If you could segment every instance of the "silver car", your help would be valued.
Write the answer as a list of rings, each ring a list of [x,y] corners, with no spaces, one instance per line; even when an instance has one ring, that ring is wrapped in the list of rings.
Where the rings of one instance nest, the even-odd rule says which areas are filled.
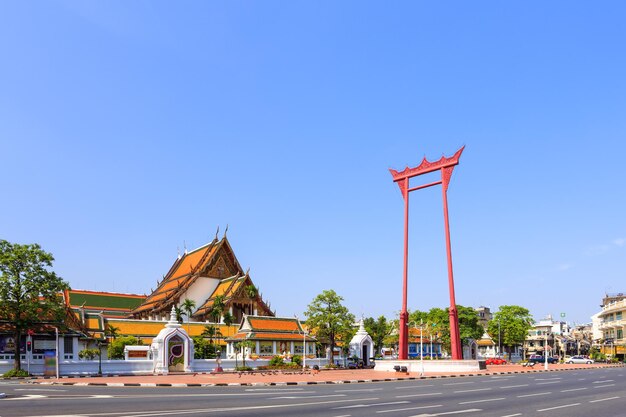
[[[583,356],[573,356],[566,360],[567,365],[568,364],[590,364],[594,363],[594,360]]]

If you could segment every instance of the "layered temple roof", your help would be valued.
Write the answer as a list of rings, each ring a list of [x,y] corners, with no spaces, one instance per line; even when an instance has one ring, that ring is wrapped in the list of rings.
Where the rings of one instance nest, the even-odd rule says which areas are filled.
[[[302,341],[304,336],[304,332],[298,319],[294,318],[276,317],[259,316],[245,315],[237,333],[232,337],[227,339],[227,341],[248,340],[285,340]],[[315,338],[307,334],[306,339],[307,342],[315,342]]]
[[[73,328],[78,328],[91,337],[98,339],[104,339],[106,327],[105,319],[110,318],[120,318],[127,317],[131,311],[143,302],[147,296],[143,295],[114,293],[82,290],[67,290],[63,293],[66,305],[71,311],[74,322]]]
[[[211,242],[179,257],[174,263],[157,287],[130,315],[134,318],[151,318],[168,316],[173,306],[179,307],[186,298],[192,299],[197,305],[192,313],[193,319],[206,320],[210,318],[216,300],[219,296],[225,308],[222,314],[229,310],[237,323],[246,314],[255,313],[269,315],[273,315],[269,307],[258,294],[248,273],[243,271],[225,235],[221,240],[215,239]]]
[[[199,277],[205,277],[221,279],[244,273],[225,236],[222,240],[216,239],[205,245],[181,256],[177,259],[163,279],[145,301],[132,312],[133,316],[139,317],[147,313],[168,314],[174,304],[178,304],[180,298]]]

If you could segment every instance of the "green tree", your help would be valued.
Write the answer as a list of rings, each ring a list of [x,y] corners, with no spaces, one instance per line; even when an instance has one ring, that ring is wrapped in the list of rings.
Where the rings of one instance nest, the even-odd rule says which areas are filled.
[[[203,336],[196,336],[192,338],[194,342],[194,359],[206,359],[212,357],[212,352],[211,352],[213,345],[206,340]]]
[[[105,336],[110,337],[114,340],[118,337],[119,337],[119,328],[114,326],[109,323],[107,323],[106,327]]]
[[[176,317],[176,321],[181,324],[183,323],[183,319],[184,313],[183,309],[177,306],[174,306],[175,315]]]
[[[234,322],[235,319],[232,314],[228,311],[225,311],[222,317],[223,324],[227,326],[231,326]]]
[[[337,294],[334,290],[325,290],[317,296],[308,306],[308,310],[303,314],[307,317],[306,323],[313,331],[318,338],[328,339],[331,352],[333,352],[338,339],[342,340],[343,344],[347,345],[355,331],[353,325],[355,318],[342,303],[343,298]]]
[[[418,310],[411,312],[409,317],[411,325],[415,327],[419,327],[421,322],[424,326],[423,333],[425,337],[433,337],[433,340],[439,340],[442,345],[442,349],[449,352],[451,347],[450,331],[449,308],[443,309],[435,307],[426,312],[422,312]],[[478,321],[478,317],[475,310],[471,307],[467,307],[457,304],[457,309],[460,338],[463,345],[467,345],[470,339],[477,340],[482,337],[484,330]]]
[[[385,340],[390,336],[393,331],[393,327],[391,322],[387,320],[384,316],[380,316],[377,320],[371,317],[365,318],[364,323],[365,328],[372,339],[374,343],[374,354],[379,353],[385,343]]]
[[[493,318],[488,324],[487,331],[493,340],[500,340],[505,347],[509,357],[514,346],[523,344],[528,335],[528,333],[534,322],[529,310],[523,307],[514,305],[505,305],[499,307],[498,311],[494,313]]]
[[[253,348],[257,345],[254,341],[250,340],[242,340],[239,344],[239,348],[241,348],[242,354],[242,359],[243,365],[242,365],[245,369],[246,365],[245,361],[246,359],[246,349],[249,348]]]
[[[186,298],[183,302],[181,306],[182,310],[184,310],[185,314],[187,317],[187,332],[189,335],[190,329],[189,321],[190,323],[191,316],[196,306],[196,304],[193,300]]]
[[[257,298],[258,292],[257,288],[253,285],[252,284],[247,286],[246,285],[245,292],[247,296],[247,297],[253,300]]]
[[[69,285],[54,273],[50,269],[54,260],[52,255],[42,250],[39,244],[14,244],[4,240],[0,240],[0,317],[7,321],[13,332],[16,348],[14,363],[14,369],[21,370],[20,350],[22,334],[28,329],[43,322],[62,323],[65,312],[64,306],[60,295],[63,290],[69,289]]]
[[[479,322],[478,314],[474,308],[457,305],[457,309],[459,324],[459,331],[462,344],[467,345],[470,339],[479,340],[484,333],[484,329]]]
[[[124,359],[124,350],[125,346],[130,345],[132,346],[137,345],[143,345],[142,341],[133,336],[125,336],[119,337],[110,343],[108,350],[108,355],[109,359]]]
[[[224,295],[217,295],[213,300],[213,304],[209,313],[209,315],[215,323],[219,323],[220,319],[224,313],[226,308],[224,299]]]

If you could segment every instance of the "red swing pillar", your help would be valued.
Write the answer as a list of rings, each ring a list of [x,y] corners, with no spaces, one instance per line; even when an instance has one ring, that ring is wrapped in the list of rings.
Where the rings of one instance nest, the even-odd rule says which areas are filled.
[[[461,147],[451,158],[442,157],[439,161],[431,162],[424,158],[419,166],[412,168],[407,167],[400,172],[390,169],[394,182],[397,182],[404,200],[404,258],[402,306],[399,319],[399,347],[398,358],[402,360],[408,359],[408,316],[407,303],[408,281],[408,231],[409,209],[409,193],[420,189],[442,184],[442,190],[446,244],[450,306],[449,310],[451,345],[451,355],[454,360],[462,359],[462,350],[458,322],[458,313],[456,308],[453,273],[449,225],[447,195],[448,186],[454,167],[457,163],[465,147]],[[409,187],[409,179],[413,177],[438,170],[441,172],[441,180],[413,188]]]

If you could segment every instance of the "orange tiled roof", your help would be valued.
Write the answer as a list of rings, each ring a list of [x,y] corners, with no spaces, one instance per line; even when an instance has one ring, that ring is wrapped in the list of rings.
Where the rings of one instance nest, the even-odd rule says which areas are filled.
[[[235,295],[244,282],[245,282],[250,278],[247,274],[243,276],[238,276],[238,275],[224,279],[220,282],[208,299],[196,310],[196,315],[200,314],[204,314],[212,308],[214,301],[217,296],[222,296],[226,302]]]
[[[262,317],[256,316],[253,318],[249,316],[249,322],[251,326],[254,331],[271,330],[277,331],[298,332],[302,332],[298,324],[297,320],[293,319],[289,319],[274,317]]]
[[[217,255],[221,248],[225,248],[227,254],[233,258],[235,269],[241,271],[240,267],[225,236],[222,240],[218,241],[217,238],[210,243],[199,248],[191,252],[184,254],[181,258],[177,259],[155,291],[147,297],[144,303],[131,312],[135,314],[156,309],[160,310],[171,306],[171,302],[175,302],[177,296],[194,282],[198,276],[198,272],[201,272]]]

